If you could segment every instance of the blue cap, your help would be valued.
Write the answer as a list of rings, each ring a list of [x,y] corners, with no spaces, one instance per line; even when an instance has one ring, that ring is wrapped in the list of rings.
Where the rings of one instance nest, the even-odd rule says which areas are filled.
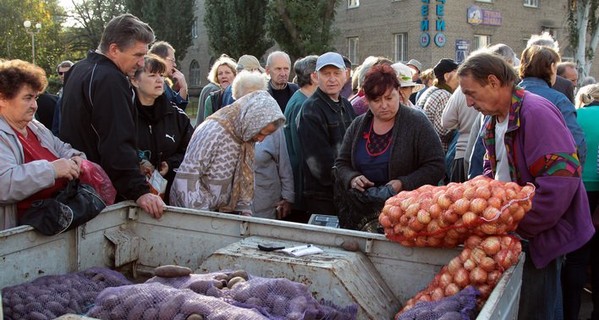
[[[316,71],[318,71],[322,68],[326,66],[331,65],[336,67],[340,69],[346,69],[345,64],[343,58],[339,53],[333,52],[328,52],[319,56],[317,60],[316,67]]]

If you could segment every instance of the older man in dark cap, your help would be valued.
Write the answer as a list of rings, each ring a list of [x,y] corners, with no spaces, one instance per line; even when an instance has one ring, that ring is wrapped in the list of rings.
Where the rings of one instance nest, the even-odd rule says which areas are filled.
[[[447,152],[447,147],[453,136],[453,132],[442,127],[442,114],[445,107],[454,90],[458,87],[458,79],[456,73],[458,65],[454,60],[445,58],[440,60],[433,69],[436,79],[433,86],[423,93],[416,106],[423,110],[433,125],[435,130],[440,138],[445,152]]]

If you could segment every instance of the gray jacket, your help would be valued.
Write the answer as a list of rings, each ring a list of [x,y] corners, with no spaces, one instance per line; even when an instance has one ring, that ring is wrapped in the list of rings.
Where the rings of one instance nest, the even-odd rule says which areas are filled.
[[[254,198],[252,206],[253,216],[273,219],[277,218],[275,210],[279,201],[283,199],[291,203],[294,203],[294,181],[284,133],[282,127],[267,137],[262,142],[256,143],[255,148],[254,173],[255,175],[254,183],[255,187],[254,192]]]
[[[24,157],[23,148],[15,132],[4,119],[0,116],[0,230],[15,227],[17,223],[16,218],[17,208],[16,204],[41,190],[53,186],[55,181],[55,174],[53,166],[49,161],[43,160],[34,161],[24,164]],[[41,145],[60,158],[69,158],[73,156],[80,156],[85,158],[84,154],[54,136],[50,130],[45,127],[38,120],[33,120],[27,125],[40,140]]]

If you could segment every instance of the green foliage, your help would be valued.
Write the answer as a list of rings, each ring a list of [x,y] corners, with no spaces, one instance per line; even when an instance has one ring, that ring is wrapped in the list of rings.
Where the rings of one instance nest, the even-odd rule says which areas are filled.
[[[259,58],[274,44],[266,35],[266,19],[268,0],[230,0],[226,1],[218,0],[205,0],[205,13],[204,20],[208,33],[210,48],[215,56],[225,53],[234,58],[237,58],[244,54],[248,54],[253,55]]]
[[[69,51],[76,52],[80,54],[98,47],[104,27],[111,19],[125,12],[124,0],[72,0],[73,5],[73,9],[69,16],[72,19],[77,23],[73,26],[68,28],[65,34],[65,39]]]
[[[60,25],[64,20],[64,13],[61,7],[57,5],[57,0],[48,0],[44,1],[34,0],[2,0],[0,3],[0,36],[0,57],[6,59],[20,59],[32,62],[32,36],[26,32],[23,22],[29,19],[34,27],[36,23],[41,23],[42,27],[34,36],[35,44],[35,63],[43,68],[50,77],[55,76],[54,68],[61,58],[62,52],[60,40]],[[35,27],[29,29],[35,29]]]
[[[166,41],[172,45],[176,51],[177,60],[183,60],[187,52],[188,47],[192,46],[192,28],[195,21],[194,11],[195,7],[195,0],[126,0],[125,3],[128,10],[152,27],[156,35],[156,39]]]
[[[341,2],[337,0],[307,1],[299,0],[269,0],[267,19],[268,31],[272,38],[278,43],[282,50],[286,52],[294,59],[311,54],[320,54],[333,49],[330,44],[333,37],[332,25],[335,17],[335,7]]]

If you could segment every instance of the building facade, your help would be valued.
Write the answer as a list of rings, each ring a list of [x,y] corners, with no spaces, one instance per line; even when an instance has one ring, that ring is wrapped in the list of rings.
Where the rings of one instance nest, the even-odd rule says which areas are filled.
[[[524,49],[531,35],[548,31],[560,42],[560,52],[563,60],[571,60],[572,53],[568,46],[566,27],[567,0],[354,0],[343,0],[338,4],[334,27],[336,36],[333,43],[338,52],[350,58],[353,64],[357,66],[367,57],[371,55],[388,57],[392,60],[405,62],[413,58],[420,61],[424,69],[432,67],[440,58],[452,58],[459,62],[464,60],[470,52],[490,44],[503,43],[513,48],[517,55]],[[192,94],[198,94],[201,87],[207,83],[207,76],[211,63],[219,54],[212,55],[209,49],[207,30],[204,25],[204,0],[196,0],[196,23],[194,27],[194,40],[181,67],[187,76]],[[597,74],[595,65],[590,75]],[[264,63],[265,57],[261,57],[260,62]]]

